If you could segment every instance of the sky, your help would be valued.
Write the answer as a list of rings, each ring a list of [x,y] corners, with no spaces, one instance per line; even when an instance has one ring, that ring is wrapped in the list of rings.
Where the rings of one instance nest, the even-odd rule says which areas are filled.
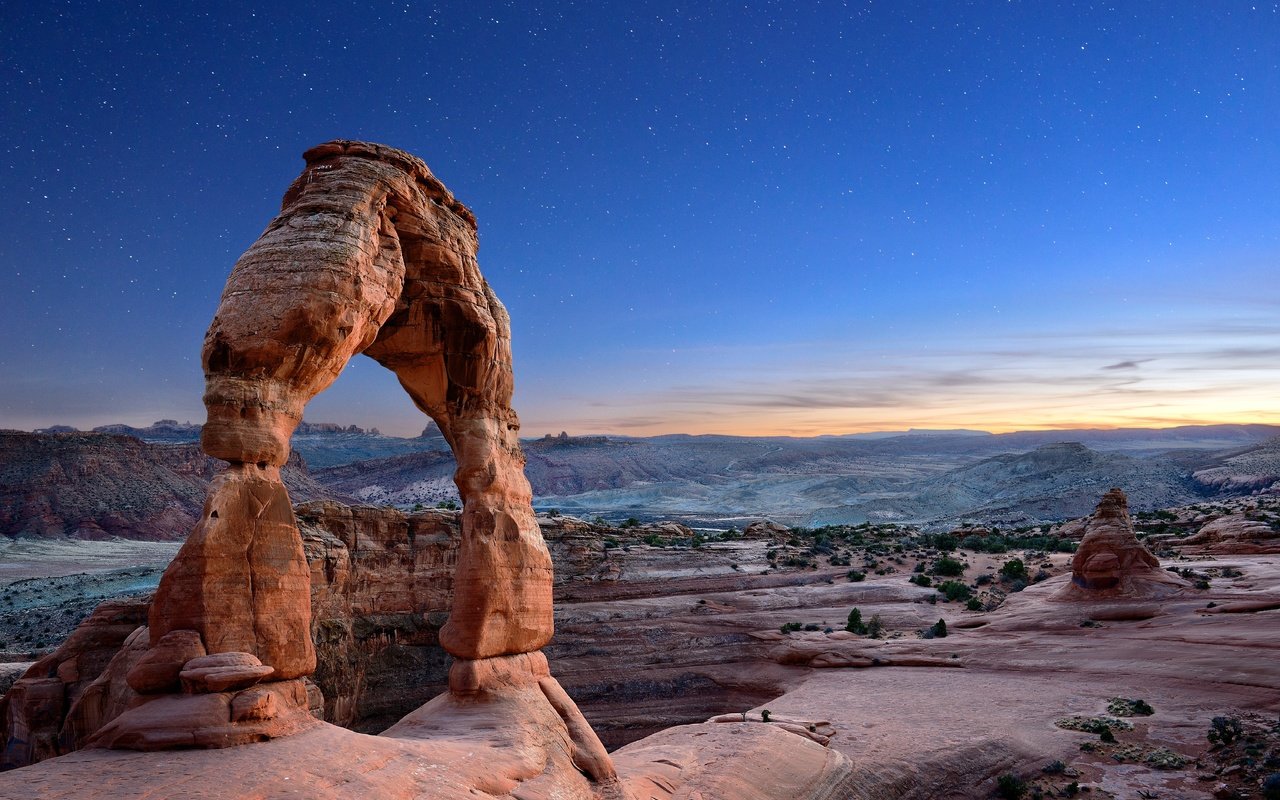
[[[814,435],[914,428],[1034,429],[1280,421],[1280,9],[1275,2],[593,2],[363,2],[247,4],[5,3],[0,47],[0,428],[203,420],[200,344],[232,264],[272,219],[309,146],[337,137],[380,141],[418,154],[480,220],[480,268],[512,314],[518,409],[525,433],[713,433]],[[387,371],[363,356],[307,408],[307,418],[414,436],[426,423]]]

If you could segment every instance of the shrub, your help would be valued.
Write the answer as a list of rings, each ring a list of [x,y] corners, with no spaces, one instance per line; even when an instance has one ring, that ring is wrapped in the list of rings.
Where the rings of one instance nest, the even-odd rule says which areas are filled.
[[[821,630],[821,628],[818,624],[814,623],[811,623],[804,625],[803,630],[806,631],[815,632]]]
[[[1013,558],[1003,564],[999,571],[1003,580],[1027,579],[1028,574],[1025,563],[1019,558]]]
[[[967,600],[972,597],[972,593],[969,587],[965,584],[958,581],[950,580],[942,583],[938,587],[948,602],[952,602],[960,600]]]
[[[974,597],[969,599],[966,604],[966,609],[970,611],[984,611],[984,604],[978,598]]]
[[[1026,782],[1011,773],[1002,774],[997,780],[996,794],[1000,797],[1006,800],[1018,800],[1023,797],[1027,790]]]
[[[929,630],[932,632],[934,637],[939,638],[945,638],[948,634],[946,623],[944,619],[939,619]]]
[[[789,622],[783,624],[780,628],[780,630],[784,635],[794,631],[800,631],[804,626],[798,622]]]
[[[861,582],[866,578],[865,573],[857,570],[850,570],[847,574],[847,579],[851,582]]]
[[[909,582],[924,588],[928,588],[932,586],[932,581],[930,577],[926,575],[921,574],[917,575],[913,575],[909,580]]]
[[[869,637],[877,639],[881,637],[884,631],[883,623],[879,615],[873,615],[871,619],[866,625],[866,632]]]
[[[1238,718],[1219,716],[1212,718],[1210,728],[1206,736],[1209,742],[1214,745],[1229,745],[1243,733],[1243,726]]]
[[[1108,713],[1118,717],[1147,716],[1154,714],[1154,710],[1144,699],[1111,698],[1108,703]]]
[[[932,570],[933,574],[941,576],[952,577],[957,577],[963,575],[964,567],[961,562],[948,556],[944,556],[935,563]]]
[[[845,631],[864,636],[867,632],[867,626],[862,622],[860,610],[855,608],[850,611]]]
[[[630,517],[620,524],[619,527],[624,528],[632,528],[639,527],[640,523],[638,519],[634,517]]]
[[[1099,735],[1100,741],[1107,743],[1115,743],[1116,740],[1115,736],[1110,727],[1103,727]]]

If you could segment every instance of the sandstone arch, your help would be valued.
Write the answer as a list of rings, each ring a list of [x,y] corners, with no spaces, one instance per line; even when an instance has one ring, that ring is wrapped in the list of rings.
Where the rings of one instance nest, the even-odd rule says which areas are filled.
[[[308,401],[331,384],[351,358],[363,352],[392,370],[417,406],[437,422],[457,458],[456,482],[464,502],[463,537],[455,578],[453,612],[440,637],[445,650],[464,660],[538,651],[552,636],[551,562],[535,521],[514,412],[509,316],[478,270],[476,219],[417,158],[398,150],[363,142],[333,141],[307,151],[305,169],[284,195],[281,212],[235,265],[203,347],[208,417],[201,443],[206,452],[231,464],[212,486],[202,520],[163,578],[149,618],[152,646],[172,630],[197,630],[210,653],[242,650],[275,669],[275,679],[309,675],[316,662],[307,630],[310,614],[306,565],[279,470],[289,454],[289,439]]]

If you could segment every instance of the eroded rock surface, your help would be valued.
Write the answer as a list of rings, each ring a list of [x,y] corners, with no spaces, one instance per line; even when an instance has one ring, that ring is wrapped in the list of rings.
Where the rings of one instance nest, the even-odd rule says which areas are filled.
[[[1112,596],[1130,598],[1152,597],[1177,592],[1189,586],[1186,581],[1162,569],[1157,558],[1137,539],[1128,509],[1127,497],[1121,489],[1113,488],[1105,494],[1086,523],[1084,535],[1072,561],[1072,581],[1059,595],[1064,599],[1099,599]]]
[[[1198,532],[1182,540],[1180,544],[1206,554],[1269,554],[1280,553],[1280,531],[1270,523],[1262,520],[1249,518],[1246,514],[1231,514],[1211,521],[1202,526]]]

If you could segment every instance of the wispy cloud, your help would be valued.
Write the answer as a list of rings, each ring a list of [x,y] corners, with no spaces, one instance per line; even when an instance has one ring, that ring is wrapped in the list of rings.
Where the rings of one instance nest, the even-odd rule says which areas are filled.
[[[1280,423],[1280,324],[1226,322],[1143,330],[1093,329],[1030,332],[938,348],[860,345],[857,354],[826,341],[781,347],[734,348],[732,356],[719,359],[714,348],[669,356],[670,371],[654,376],[645,390],[596,396],[576,405],[581,413],[565,427],[591,430],[812,433],[911,427],[981,427],[993,429],[1086,425],[1173,425],[1238,420]]]

